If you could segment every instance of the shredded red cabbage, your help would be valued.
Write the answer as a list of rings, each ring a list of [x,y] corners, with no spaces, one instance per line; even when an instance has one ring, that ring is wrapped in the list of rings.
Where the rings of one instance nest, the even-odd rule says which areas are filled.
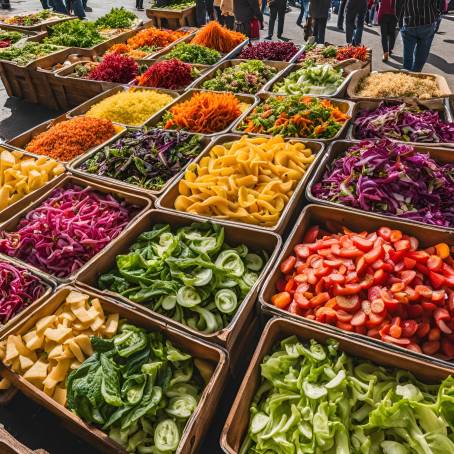
[[[39,207],[29,212],[19,223],[16,232],[0,231],[0,252],[27,262],[48,273],[58,277],[66,277],[76,271],[101,250],[112,240],[120,234],[136,211],[135,207],[119,201],[111,195],[98,192],[88,187],[83,188],[75,185],[67,185],[66,187],[55,189],[49,198]]]
[[[368,211],[391,215],[439,226],[454,227],[454,164],[439,164],[427,154],[416,152],[412,146],[383,139],[378,141],[364,141],[349,148],[345,155],[333,161],[318,183],[313,186],[312,192],[315,197]]]
[[[382,102],[377,109],[370,111],[364,110],[358,115],[354,122],[356,139],[388,138],[408,142],[437,143],[445,143],[454,142],[454,123],[444,121],[441,117],[439,111],[429,110],[421,110],[420,108],[409,106],[404,103],[399,105],[388,105]]]
[[[238,58],[241,59],[251,59],[277,61],[290,61],[295,54],[299,51],[298,47],[292,42],[263,41],[265,42],[258,42],[250,45],[243,48]]]
[[[26,270],[7,262],[0,261],[0,323],[4,324],[17,314],[39,298],[45,293],[46,288],[42,281]]]

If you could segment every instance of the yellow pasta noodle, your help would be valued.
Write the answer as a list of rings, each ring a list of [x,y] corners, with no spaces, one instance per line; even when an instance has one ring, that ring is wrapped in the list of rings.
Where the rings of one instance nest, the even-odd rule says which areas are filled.
[[[203,157],[198,164],[191,164],[179,184],[179,195],[175,201],[175,209],[196,214],[269,227],[274,226],[278,221],[295,188],[315,158],[311,150],[301,143],[295,142],[285,142],[281,136],[269,138],[250,138],[244,136],[240,139],[230,143],[214,146],[208,155]]]

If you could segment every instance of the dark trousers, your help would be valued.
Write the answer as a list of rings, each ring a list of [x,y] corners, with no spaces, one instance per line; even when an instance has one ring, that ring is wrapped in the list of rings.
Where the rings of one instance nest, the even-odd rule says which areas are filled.
[[[231,30],[233,30],[234,26],[234,17],[232,16],[226,16],[222,15],[220,7],[214,6],[214,10],[216,15],[216,19],[221,25],[226,27]]]
[[[143,0],[136,0],[136,8],[138,8],[142,9],[143,7]]]
[[[367,10],[367,4],[361,5],[350,5],[350,2],[346,8],[346,40],[348,44],[359,45],[361,44],[363,30],[364,28],[364,21]]]
[[[318,44],[324,44],[325,42],[325,34],[327,23],[328,18],[313,18],[313,25],[314,29],[313,33],[315,38],[315,42]]]
[[[277,36],[280,37],[282,36],[284,27],[284,20],[286,12],[286,1],[281,1],[277,4],[270,5],[270,13],[269,30],[268,35],[272,37],[274,33],[274,29],[276,18],[278,19]]]
[[[397,18],[395,15],[385,14],[381,19],[380,24],[381,36],[381,40],[384,54],[393,50],[396,38],[396,34]]]
[[[348,0],[341,0],[341,1],[338,13],[337,26],[338,28],[342,29],[343,27],[345,15],[345,9],[347,1]]]
[[[198,27],[205,25],[207,22],[207,13],[211,20],[214,18],[213,0],[196,0],[196,22]]]

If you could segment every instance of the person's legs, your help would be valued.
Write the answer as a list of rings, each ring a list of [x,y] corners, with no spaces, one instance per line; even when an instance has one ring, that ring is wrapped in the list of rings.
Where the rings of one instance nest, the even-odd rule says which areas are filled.
[[[82,0],[72,0],[72,6],[74,14],[75,15],[79,18],[82,19],[86,17],[85,11],[83,5]]]
[[[41,2],[42,8],[44,9],[48,9],[50,8],[48,2],[48,0],[40,0]]]
[[[345,14],[345,8],[347,0],[341,0],[341,1],[338,14],[337,25],[338,29],[343,29],[344,18]]]
[[[268,10],[267,9],[267,0],[262,0],[261,9],[262,15],[268,15],[270,14]]]
[[[316,24],[314,28],[314,34],[316,39],[316,43],[319,44],[324,44],[325,42],[325,35],[327,23],[327,18],[319,18],[315,20]],[[317,28],[317,32],[315,32],[315,27]]]
[[[300,4],[300,12],[298,17],[296,23],[301,26],[302,22],[304,18],[304,12],[305,14],[304,5],[302,1]]]
[[[198,27],[200,27],[206,24],[206,18],[207,10],[205,0],[196,0],[196,22]]]
[[[413,28],[408,28],[404,26],[401,30],[401,34],[403,43],[403,69],[410,71],[412,71],[413,66],[415,49],[417,44],[417,37],[413,33]]]
[[[396,37],[397,17],[393,15],[389,21],[388,29],[389,43],[389,52],[393,51],[396,39]]]
[[[435,21],[433,24],[417,27],[416,26],[417,41],[414,56],[412,71],[417,72],[421,72],[426,62],[429,55],[437,24]]]
[[[278,12],[278,10],[276,6],[272,5],[271,7],[270,5],[270,15],[269,26],[268,37],[272,37],[274,33],[274,27]]]
[[[346,8],[345,19],[346,41],[349,44],[351,44],[353,40],[353,35],[355,28],[356,12],[354,8],[350,7]]]
[[[210,20],[214,20],[215,16],[214,15],[214,0],[205,0],[207,13]]]
[[[54,11],[55,11],[59,13],[66,14],[68,13],[67,9],[64,3],[63,4],[63,0],[53,0],[53,6],[52,4]]]
[[[366,12],[365,10],[359,10],[356,15],[356,21],[354,34],[352,42],[355,45],[360,45],[362,40],[362,36],[364,27],[364,20]]]
[[[283,34],[285,17],[287,5],[286,2],[282,2],[278,9],[278,21],[277,36],[280,38]]]
[[[225,26],[229,29],[232,30],[234,29],[234,16],[221,16],[223,17]]]

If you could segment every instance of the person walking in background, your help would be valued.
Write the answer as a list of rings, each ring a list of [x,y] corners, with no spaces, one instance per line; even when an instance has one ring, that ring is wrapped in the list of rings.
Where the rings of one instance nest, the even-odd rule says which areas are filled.
[[[296,22],[298,26],[302,26],[302,22],[307,20],[308,16],[309,8],[309,0],[300,0],[300,4],[301,10]]]
[[[402,25],[400,29],[404,48],[403,54],[403,68],[409,71],[417,72],[421,72],[427,60],[435,33],[440,12],[438,9],[438,0],[396,0],[396,10],[399,21]]]
[[[199,28],[207,23],[207,16],[210,20],[214,20],[214,13],[213,0],[196,0],[196,23]]]
[[[310,6],[310,15],[312,19],[313,27],[313,34],[315,38],[315,42],[318,44],[325,44],[325,37],[326,27],[327,23],[331,4],[331,0],[317,0],[315,1],[311,1]]]
[[[261,9],[262,15],[266,15],[269,16],[269,13],[267,5],[267,0],[261,0]]]
[[[282,36],[284,27],[284,23],[287,6],[287,0],[268,0],[268,4],[270,11],[270,15],[268,36],[264,39],[271,40],[274,33],[274,29],[276,17],[278,21],[277,32],[277,37],[283,41],[289,41],[289,39]]]
[[[263,20],[263,16],[261,10],[261,5],[258,0],[233,0],[233,6],[235,21],[235,29],[240,32],[250,37],[251,33],[251,29],[250,24],[252,19],[257,18],[262,24]],[[221,7],[222,10],[222,4]]]
[[[380,26],[382,46],[383,50],[383,61],[387,61],[392,53],[395,44],[397,20],[395,4],[396,0],[381,0],[378,12],[378,22]]]
[[[337,27],[340,31],[344,31],[343,25],[344,21],[345,13],[345,8],[347,1],[348,0],[341,0],[338,13],[337,26]]]
[[[345,9],[346,35],[346,40],[348,44],[351,44],[356,46],[361,44],[363,31],[364,27],[364,22],[368,7],[368,0],[347,0]]]
[[[233,30],[234,26],[233,0],[214,0],[214,7],[216,16],[216,20],[222,25],[232,30]]]
[[[136,9],[140,11],[143,11],[143,0],[136,0]]]

